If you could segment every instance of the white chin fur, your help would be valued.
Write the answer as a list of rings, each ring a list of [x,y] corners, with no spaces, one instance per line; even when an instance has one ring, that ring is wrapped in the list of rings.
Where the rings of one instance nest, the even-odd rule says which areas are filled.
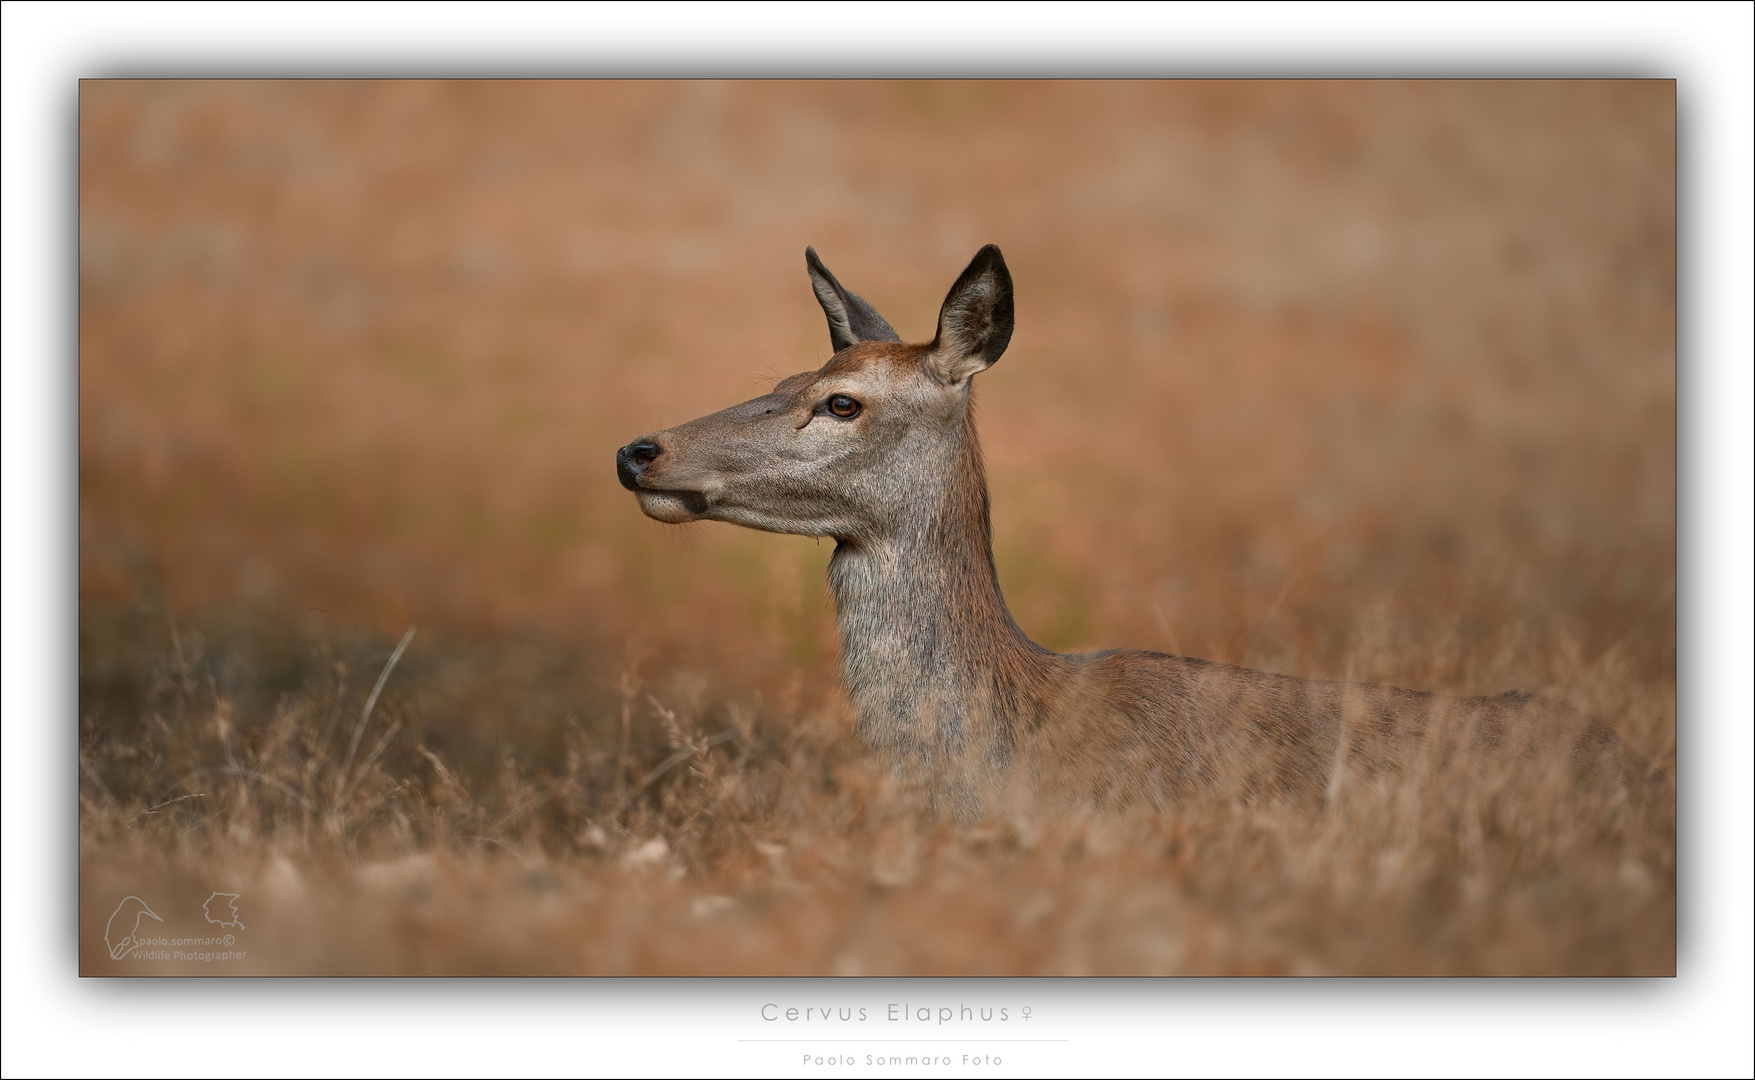
[[[662,522],[677,524],[689,522],[696,518],[680,496],[674,493],[659,491],[637,490],[635,494],[641,510],[649,517]]]

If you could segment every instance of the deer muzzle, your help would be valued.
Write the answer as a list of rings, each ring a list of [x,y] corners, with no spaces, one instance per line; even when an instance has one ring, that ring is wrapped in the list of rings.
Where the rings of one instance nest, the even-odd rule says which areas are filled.
[[[643,438],[624,446],[617,451],[616,462],[618,480],[625,489],[635,492],[640,477],[662,453],[662,449],[654,442]]]

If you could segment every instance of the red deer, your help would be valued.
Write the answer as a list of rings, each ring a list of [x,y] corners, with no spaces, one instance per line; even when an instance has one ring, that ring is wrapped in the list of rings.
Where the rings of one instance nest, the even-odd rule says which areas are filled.
[[[974,378],[1003,356],[1014,326],[1012,278],[997,246],[983,247],[949,290],[931,342],[905,345],[890,324],[806,250],[809,279],[828,321],[834,355],[818,370],[789,376],[762,397],[636,440],[618,450],[616,472],[646,515],[663,522],[722,521],[760,530],[835,539],[828,573],[842,643],[841,670],[863,740],[889,754],[898,769],[926,778],[933,802],[965,818],[979,816],[1002,786],[1037,797],[1050,794],[1094,807],[1143,802],[1156,805],[1197,790],[1228,790],[1248,799],[1332,798],[1342,784],[1412,769],[1452,769],[1488,750],[1501,759],[1544,757],[1580,770],[1621,753],[1616,733],[1601,723],[1522,693],[1460,700],[1394,687],[1298,679],[1189,657],[1127,649],[1061,656],[1030,641],[1015,623],[1002,597],[992,556],[988,490],[971,408]]]

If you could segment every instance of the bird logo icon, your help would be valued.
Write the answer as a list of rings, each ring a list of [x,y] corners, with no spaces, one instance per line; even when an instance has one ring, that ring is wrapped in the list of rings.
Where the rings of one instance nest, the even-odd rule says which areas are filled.
[[[151,910],[149,906],[138,897],[130,895],[124,898],[107,923],[104,938],[112,960],[121,959],[135,950],[139,944],[139,926],[141,918],[150,917],[162,923],[163,919]]]

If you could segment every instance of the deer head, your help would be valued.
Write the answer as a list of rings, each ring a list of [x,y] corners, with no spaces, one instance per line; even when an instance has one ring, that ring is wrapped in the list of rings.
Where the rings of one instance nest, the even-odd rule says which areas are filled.
[[[968,429],[973,376],[990,366],[1003,354],[1013,331],[1013,284],[998,247],[984,246],[952,286],[942,306],[932,342],[907,345],[871,306],[839,283],[810,248],[805,257],[813,288],[827,318],[834,354],[822,368],[784,378],[770,393],[733,407],[633,441],[617,453],[617,477],[636,497],[644,514],[666,523],[717,520],[773,532],[829,537],[856,544],[880,540],[918,519],[949,488],[973,441]]]

